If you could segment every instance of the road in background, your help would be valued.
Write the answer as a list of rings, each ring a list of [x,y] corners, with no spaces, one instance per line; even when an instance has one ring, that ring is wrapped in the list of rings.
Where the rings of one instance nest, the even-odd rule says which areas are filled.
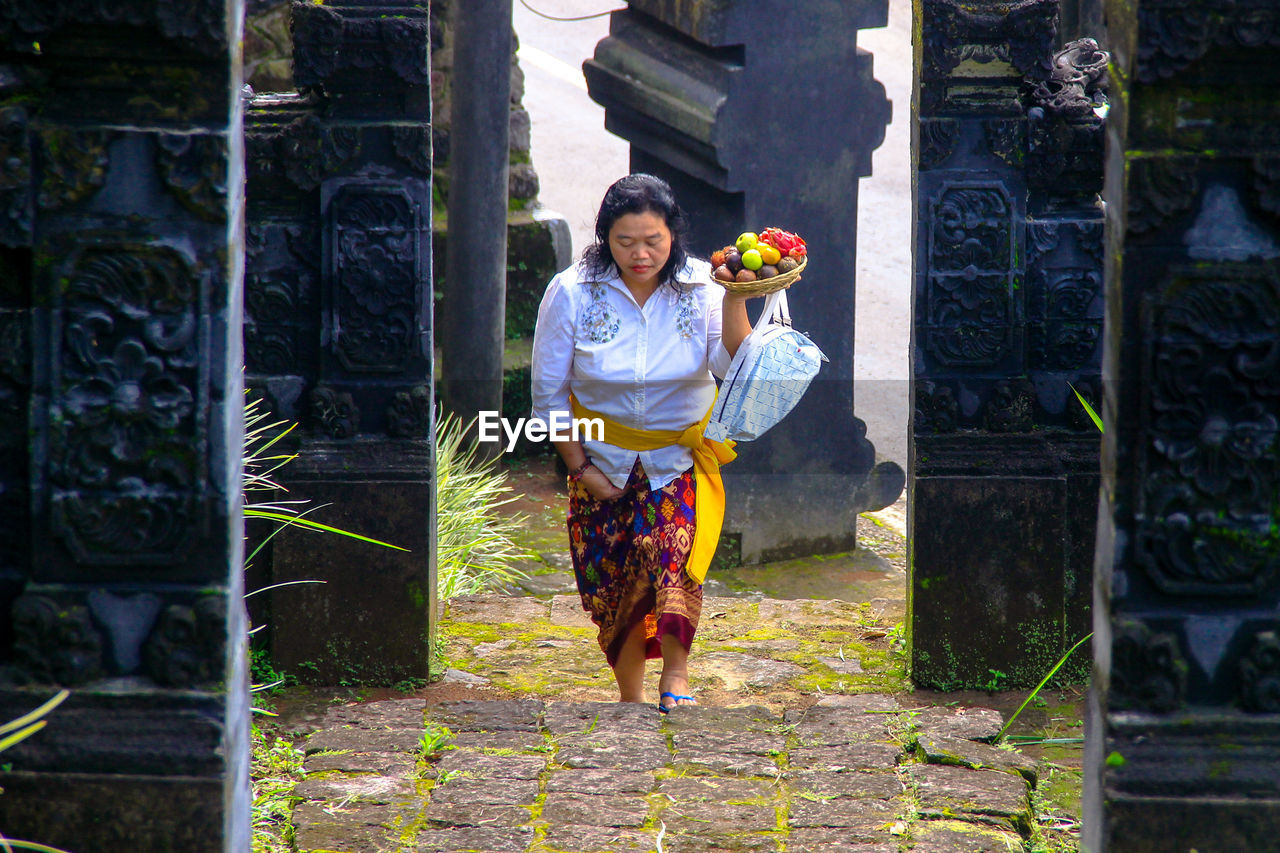
[[[891,0],[888,27],[858,32],[859,45],[875,54],[875,77],[883,83],[893,104],[893,119],[883,144],[873,155],[873,175],[860,183],[855,346],[855,414],[868,425],[868,435],[882,457],[906,466],[911,275],[910,106],[911,78],[911,6],[909,0]],[[519,59],[526,78],[524,105],[532,120],[532,160],[540,179],[541,205],[565,217],[570,227],[575,257],[591,239],[595,214],[604,190],[629,169],[629,144],[604,130],[604,110],[589,98],[580,65],[594,53],[596,43],[608,34],[608,16],[573,22],[550,21],[533,13],[519,0],[514,0],[514,23],[520,46]],[[622,6],[609,0],[527,0],[538,11],[559,17],[578,17]]]

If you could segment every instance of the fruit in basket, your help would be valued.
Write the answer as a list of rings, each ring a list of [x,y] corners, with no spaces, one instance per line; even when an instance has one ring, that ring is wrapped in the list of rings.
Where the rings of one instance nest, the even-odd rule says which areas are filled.
[[[756,272],[757,278],[761,280],[771,278],[776,276],[780,273],[777,267],[769,264],[765,264]]]
[[[725,264],[735,274],[743,268],[742,257],[740,253],[735,249],[726,253]]]
[[[717,268],[725,264],[726,254],[726,249],[721,249],[711,253],[710,262],[713,268],[713,269]]]
[[[735,280],[740,283],[749,283],[757,280],[757,275],[750,270],[744,268],[736,273]]]
[[[735,247],[740,253],[744,253],[750,250],[755,249],[759,241],[758,235],[754,232],[743,232],[737,239],[735,243]]]
[[[779,249],[765,242],[762,242],[756,247],[766,265],[776,265],[781,258],[782,254]]]
[[[758,250],[753,248],[743,252],[741,258],[743,266],[747,269],[753,271],[759,270],[764,264],[762,256]]]
[[[799,247],[803,250],[806,242],[796,234],[776,228],[770,227],[760,233],[759,240],[776,248],[781,255],[791,255],[793,249]],[[804,256],[802,252],[799,256]]]
[[[788,256],[780,259],[776,266],[778,274],[790,272],[799,266],[799,261],[795,258]]]
[[[732,282],[736,280],[735,275],[728,267],[722,264],[720,266],[716,267],[713,273],[713,277],[719,281]]]

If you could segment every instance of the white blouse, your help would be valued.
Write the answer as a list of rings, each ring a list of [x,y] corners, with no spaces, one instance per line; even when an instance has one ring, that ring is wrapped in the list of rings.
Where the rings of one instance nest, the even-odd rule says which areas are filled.
[[[722,290],[710,283],[710,265],[691,258],[675,278],[686,284],[682,293],[662,284],[641,307],[618,276],[602,281],[587,281],[580,262],[560,273],[549,283],[539,309],[532,354],[532,415],[550,423],[552,411],[568,412],[570,392],[583,406],[630,427],[647,430],[682,430],[701,420],[714,400],[716,386],[712,374],[723,377],[732,359],[722,343]],[[693,465],[690,450],[679,445],[639,452],[584,439],[585,452],[616,487],[623,488],[638,457],[654,490],[664,487]]]

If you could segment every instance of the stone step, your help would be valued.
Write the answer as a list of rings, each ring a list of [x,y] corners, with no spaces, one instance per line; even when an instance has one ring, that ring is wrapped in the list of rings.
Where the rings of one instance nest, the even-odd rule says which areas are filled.
[[[431,702],[416,697],[329,708],[305,744],[307,778],[293,791],[300,801],[293,814],[297,850],[542,851],[846,850],[877,853],[906,849],[944,853],[1021,850],[1032,829],[1031,785],[1018,768],[988,763],[981,739],[993,737],[1001,723],[999,713],[982,709],[909,709],[889,695],[828,696],[814,706],[777,711],[760,705],[681,706],[662,716],[651,705],[518,698]],[[945,743],[972,761],[934,763],[935,748],[919,749],[920,742]]]

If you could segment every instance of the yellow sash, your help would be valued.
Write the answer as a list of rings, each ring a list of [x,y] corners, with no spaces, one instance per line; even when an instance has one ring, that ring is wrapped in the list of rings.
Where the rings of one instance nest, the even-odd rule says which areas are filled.
[[[604,426],[603,442],[629,450],[642,451],[677,445],[690,449],[693,457],[695,476],[695,536],[686,571],[697,583],[703,583],[718,543],[725,507],[725,492],[719,468],[736,458],[733,440],[723,442],[707,439],[703,434],[711,414],[711,407],[699,422],[683,430],[642,430],[623,425],[602,414],[587,409],[571,396],[572,411],[575,418],[599,418]]]

